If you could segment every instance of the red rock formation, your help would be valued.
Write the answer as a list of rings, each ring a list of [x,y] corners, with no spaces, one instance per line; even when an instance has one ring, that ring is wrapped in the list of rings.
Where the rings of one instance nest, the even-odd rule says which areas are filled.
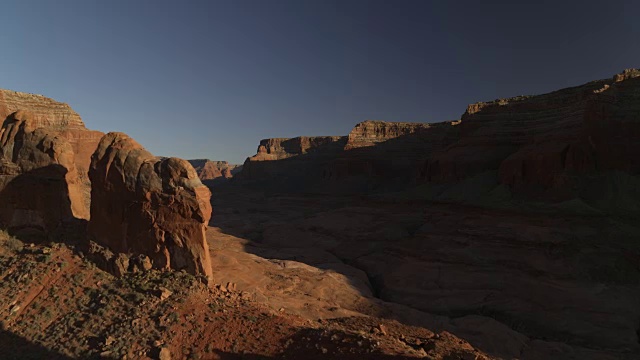
[[[89,225],[89,232],[92,239],[118,253],[147,255],[151,260],[153,268],[164,269],[183,269],[193,274],[211,275],[210,257],[205,235],[205,229],[211,216],[210,191],[202,184],[193,168],[187,161],[175,158],[159,159],[147,151],[133,139],[122,133],[109,133],[103,137],[93,155],[89,174],[92,184],[91,219]]]
[[[91,160],[91,156],[101,138],[104,134],[98,131],[88,130],[81,118],[68,104],[59,102],[41,95],[30,94],[0,89],[0,119],[5,119],[15,112],[28,110],[31,129],[46,128],[50,132],[55,130],[56,134],[66,139],[71,145],[75,154],[77,167],[82,172],[87,173]]]
[[[544,188],[560,188],[568,186],[567,177],[595,171],[618,170],[634,173],[640,172],[638,137],[640,133],[637,111],[640,101],[637,90],[640,86],[637,70],[628,70],[612,79],[592,82],[584,85],[537,96],[520,97],[470,105],[462,118],[459,140],[450,146],[433,153],[426,163],[423,174],[425,180],[439,182],[454,182],[485,171],[498,171],[499,181],[515,189],[530,186],[538,186]]]
[[[39,95],[0,89],[0,118],[4,119],[11,114],[20,110],[28,110],[31,114],[32,127],[37,128],[42,127],[61,128],[80,128],[84,129],[85,125],[79,115],[66,103],[61,103],[49,98]]]
[[[206,159],[195,159],[193,160],[188,160],[190,164],[194,167],[199,177],[202,181],[218,179],[219,178],[229,179],[233,177],[233,171],[239,166],[237,165],[230,164],[226,161],[214,161]]]
[[[0,132],[0,154],[2,158],[0,181],[0,223],[12,231],[24,231],[45,234],[49,233],[58,227],[63,220],[74,218],[89,219],[89,186],[87,172],[91,153],[97,144],[99,132],[87,130],[78,114],[67,105],[42,96],[4,90],[0,90],[0,118],[4,120]]]
[[[263,182],[276,182],[279,186],[290,190],[292,186],[307,191],[346,191],[367,192],[373,186],[385,186],[392,183],[412,181],[415,177],[416,170],[433,149],[444,146],[454,141],[458,122],[426,123],[410,123],[371,121],[366,121],[356,125],[347,137],[301,137],[290,139],[266,139],[261,141],[256,155],[247,159],[240,174],[241,180],[251,180]]]
[[[294,138],[279,138],[265,139],[261,140],[256,155],[250,158],[250,161],[279,160],[289,158],[294,156],[306,154],[325,147],[333,143],[344,141],[345,138],[340,136],[321,136],[313,137],[302,136]]]
[[[377,121],[367,120],[356,125],[353,130],[349,133],[345,150],[371,146],[393,139],[423,131],[430,128],[432,124],[424,123],[416,123],[394,122]]]
[[[285,180],[286,184],[277,185],[287,187],[293,182],[305,186],[303,178],[309,179],[310,176],[313,180],[322,177],[322,165],[334,157],[336,153],[342,151],[347,137],[333,136],[316,137],[277,138],[261,140],[256,155],[246,159],[241,172],[236,175],[242,181],[257,181],[265,183],[274,181]]]

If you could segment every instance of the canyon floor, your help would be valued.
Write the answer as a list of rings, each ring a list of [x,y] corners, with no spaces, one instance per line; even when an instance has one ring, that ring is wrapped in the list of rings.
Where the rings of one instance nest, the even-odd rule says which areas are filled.
[[[230,182],[213,188],[213,216],[207,234],[213,267],[213,281],[206,286],[201,278],[181,272],[148,271],[117,278],[98,268],[81,251],[77,240],[66,238],[58,242],[30,243],[3,234],[0,243],[0,318],[2,326],[0,352],[5,359],[63,359],[86,358],[127,359],[412,359],[633,359],[638,357],[638,253],[640,228],[633,218],[575,215],[551,209],[513,211],[424,201],[399,194],[383,196],[336,196],[268,193]]]
[[[424,201],[413,193],[360,196],[337,196],[271,193],[231,184],[213,188],[214,216],[208,234],[216,283],[237,283],[237,289],[249,293],[252,299],[269,307],[310,320],[360,317],[388,320],[438,333],[444,331],[455,335],[488,356],[509,359],[631,359],[638,357],[639,291],[638,257],[640,228],[636,219],[595,214],[586,215],[569,204],[549,206],[532,205],[506,209]]]

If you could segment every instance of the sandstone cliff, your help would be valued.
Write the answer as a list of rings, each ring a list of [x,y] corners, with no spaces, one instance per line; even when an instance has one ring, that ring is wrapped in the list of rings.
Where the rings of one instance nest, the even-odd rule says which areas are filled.
[[[599,209],[616,207],[608,197],[615,196],[615,202],[627,202],[625,208],[639,212],[640,195],[633,195],[633,202],[616,195],[622,187],[633,188],[640,170],[640,146],[637,141],[640,136],[639,106],[640,70],[629,69],[611,78],[536,96],[521,96],[469,105],[461,120],[437,123],[407,123],[368,121],[357,124],[347,137],[301,137],[293,139],[262,139],[256,155],[247,159],[239,180],[256,182],[275,189],[326,192],[366,193],[395,191],[421,184],[427,184],[428,199],[483,203],[513,198],[535,199],[553,202],[580,199]]]
[[[411,183],[416,175],[416,169],[429,153],[435,149],[446,146],[454,140],[458,132],[458,121],[449,121],[437,123],[415,123],[372,121],[368,120],[357,124],[348,135],[348,139],[344,149],[326,169],[326,178],[339,181],[356,177],[365,177],[367,181],[360,181],[372,190],[382,188],[387,189],[391,182],[396,186],[400,183]]]
[[[78,114],[66,103],[61,103],[49,98],[39,95],[0,89],[0,117],[4,119],[11,114],[22,109],[28,111],[32,114],[32,121],[35,128],[43,127],[62,128],[85,128],[84,123]]]
[[[367,120],[356,125],[353,130],[349,133],[345,150],[364,147],[373,146],[389,140],[423,131],[430,128],[432,124],[424,123],[414,123],[392,122],[377,121]]]
[[[321,150],[327,146],[344,141],[344,137],[336,136],[323,136],[313,137],[301,136],[293,138],[274,138],[261,140],[256,155],[250,159],[253,161],[272,160],[279,160],[289,158],[294,156],[306,154],[320,149]]]
[[[591,82],[583,85],[536,96],[524,96],[470,105],[462,117],[459,139],[450,146],[433,152],[425,163],[422,173],[422,179],[428,182],[453,183],[476,175],[493,171],[497,174],[497,181],[515,192],[535,194],[552,199],[568,199],[578,195],[583,176],[619,171],[632,176],[640,173],[640,146],[637,141],[640,134],[640,122],[638,118],[640,80],[637,70],[628,70],[609,79]]]
[[[266,139],[261,141],[256,155],[247,159],[239,176],[240,181],[255,181],[268,188],[317,192],[361,193],[382,188],[388,189],[397,187],[399,183],[411,182],[416,176],[416,170],[425,159],[432,149],[444,146],[454,141],[458,122],[445,122],[432,124],[373,121],[365,121],[356,125],[352,131],[346,136],[316,137],[299,137],[291,139]]]
[[[274,188],[285,187],[289,189],[312,186],[307,180],[321,177],[322,166],[333,157],[336,153],[341,151],[346,143],[346,137],[334,136],[308,137],[301,136],[294,138],[278,138],[261,140],[256,155],[247,158],[236,178],[242,182],[253,182],[267,188]]]
[[[89,223],[89,232],[91,239],[117,253],[149,256],[151,267],[159,269],[183,269],[190,273],[211,276],[211,265],[205,230],[211,216],[210,191],[201,182],[192,166],[185,160],[174,158],[161,159],[152,155],[133,139],[122,133],[109,133],[102,138],[93,156],[89,173],[92,185],[91,219]],[[126,271],[128,267],[125,263],[122,267]]]
[[[90,157],[102,133],[85,128],[80,116],[67,105],[42,96],[0,89],[0,116],[3,122],[0,132],[0,155],[2,159],[0,167],[0,223],[13,232],[20,232],[35,235],[46,235],[57,228],[64,221],[75,218],[88,219],[89,215],[90,190],[87,174]]]

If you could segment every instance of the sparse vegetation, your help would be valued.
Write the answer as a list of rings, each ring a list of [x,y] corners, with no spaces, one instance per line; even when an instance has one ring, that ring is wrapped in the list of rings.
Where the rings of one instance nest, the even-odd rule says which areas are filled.
[[[5,230],[0,230],[0,249],[7,250],[12,253],[18,253],[22,251],[24,247],[23,242],[11,235]]]

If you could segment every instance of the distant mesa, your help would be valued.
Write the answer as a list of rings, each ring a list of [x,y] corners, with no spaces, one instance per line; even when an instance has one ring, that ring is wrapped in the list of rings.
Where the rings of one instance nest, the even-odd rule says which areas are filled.
[[[383,142],[403,136],[409,135],[421,132],[429,129],[432,125],[427,123],[388,122],[367,120],[356,125],[353,130],[349,133],[345,150],[347,150],[364,147],[373,146]]]
[[[264,139],[260,141],[257,154],[247,159],[237,180],[247,183],[254,183],[276,190],[280,188],[294,191],[311,192],[366,193],[375,190],[395,188],[401,183],[405,185],[410,182],[415,181],[417,169],[427,153],[438,147],[444,146],[454,141],[458,122],[426,123],[388,122],[367,120],[356,125],[347,136],[331,136]]]
[[[230,179],[242,169],[242,165],[229,164],[227,161],[215,161],[207,159],[194,159],[188,161],[194,168],[201,181],[210,183],[213,181],[218,182]]]

